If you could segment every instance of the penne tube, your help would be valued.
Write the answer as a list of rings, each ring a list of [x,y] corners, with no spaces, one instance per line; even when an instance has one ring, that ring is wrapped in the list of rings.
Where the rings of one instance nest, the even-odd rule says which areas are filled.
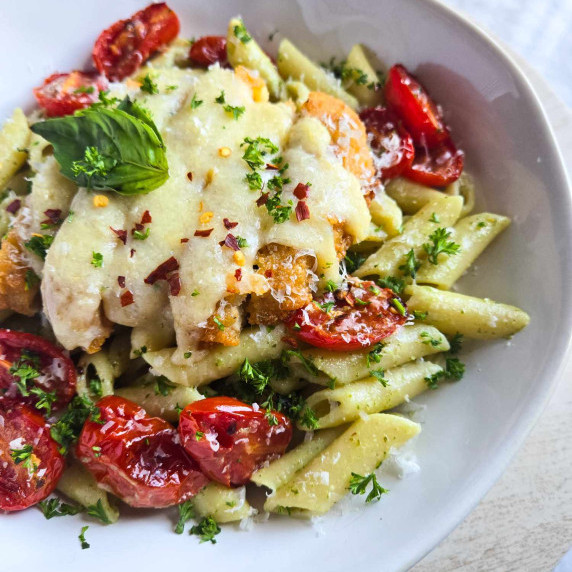
[[[354,421],[364,414],[378,413],[398,406],[408,398],[413,398],[427,389],[425,378],[430,377],[436,373],[442,371],[441,367],[431,362],[419,360],[384,372],[383,383],[376,377],[372,377],[337,388],[320,390],[311,395],[307,400],[307,404],[314,412],[318,421],[318,428],[328,428]]]
[[[226,523],[239,521],[252,515],[254,512],[246,499],[246,494],[245,487],[230,488],[215,482],[211,482],[196,495],[192,500],[193,506],[198,516],[202,517],[211,516],[218,523]]]
[[[390,197],[383,190],[377,190],[374,197],[371,202],[369,208],[373,223],[379,226],[391,237],[398,235],[401,232],[403,223],[403,214],[400,208],[397,204],[395,200]]]
[[[27,149],[30,140],[31,132],[29,128],[27,119],[21,109],[17,108],[9,119],[4,124],[0,132],[0,190],[3,190],[8,182],[12,177],[24,164],[28,156]]]
[[[432,264],[427,260],[421,265],[415,280],[420,284],[426,284],[447,290],[458,280],[499,233],[509,226],[511,220],[505,216],[489,213],[481,213],[461,219],[453,228],[450,240],[460,245],[460,249],[457,255],[453,256],[440,255],[438,259],[438,265]]]
[[[113,365],[111,361],[107,350],[100,350],[99,352],[92,354],[83,353],[78,363],[77,390],[78,395],[89,397],[96,400],[100,397],[113,394],[115,377]]]
[[[409,286],[405,291],[410,297],[407,303],[409,311],[427,312],[425,323],[433,325],[447,335],[461,334],[468,338],[483,339],[491,339],[511,336],[525,327],[530,321],[528,314],[519,308],[489,300],[436,289],[428,286]]]
[[[413,215],[428,203],[443,197],[444,193],[435,189],[420,184],[401,177],[399,177],[389,181],[385,186],[385,190],[388,196],[392,198],[397,204],[405,215]]]

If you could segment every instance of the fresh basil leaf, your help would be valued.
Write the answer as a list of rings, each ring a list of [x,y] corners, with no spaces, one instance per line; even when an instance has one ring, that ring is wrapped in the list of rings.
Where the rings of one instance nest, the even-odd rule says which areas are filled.
[[[49,141],[54,146],[54,155],[60,166],[61,173],[79,186],[96,190],[111,190],[123,195],[146,194],[160,187],[169,177],[165,146],[160,134],[149,113],[135,102],[126,97],[117,108],[94,107],[82,110],[71,116],[51,119],[34,124],[31,130]]]

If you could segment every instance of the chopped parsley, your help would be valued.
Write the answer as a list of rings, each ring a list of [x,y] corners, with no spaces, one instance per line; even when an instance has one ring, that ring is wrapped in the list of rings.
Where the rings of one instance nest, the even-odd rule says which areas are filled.
[[[352,84],[363,85],[367,85],[368,81],[367,74],[358,68],[348,66],[347,61],[343,60],[338,63],[333,56],[328,64],[322,63],[321,66],[333,73],[334,76],[342,81],[347,86]]]
[[[372,363],[380,363],[381,359],[381,353],[385,345],[381,342],[377,342],[373,347],[368,353],[366,357],[367,367],[369,368]]]
[[[234,237],[236,238],[239,248],[245,248],[249,246],[247,241],[245,238],[238,236]]]
[[[196,431],[195,435],[195,439],[196,441],[200,441],[204,436],[205,435],[204,432],[200,431]]]
[[[93,374],[89,376],[88,383],[88,387],[91,394],[97,398],[101,398],[103,394],[102,382],[100,378],[97,374]]]
[[[228,113],[232,114],[234,119],[238,120],[241,115],[245,112],[245,107],[243,106],[233,106],[226,104],[228,105],[224,105],[223,110]]]
[[[320,303],[316,302],[320,309],[326,313],[330,313],[334,306],[335,306],[335,301],[331,301],[329,302]]]
[[[47,416],[50,416],[52,412],[52,406],[57,400],[57,396],[56,391],[47,392],[38,387],[34,387],[30,390],[30,394],[36,396],[38,399],[35,404],[35,408],[39,410],[44,409]]]
[[[149,236],[150,232],[150,228],[148,226],[143,233],[141,230],[134,230],[133,234],[133,238],[137,240],[146,240]]]
[[[156,380],[154,386],[154,391],[155,395],[161,395],[165,397],[169,395],[175,386],[164,376],[159,376]]]
[[[24,243],[24,246],[43,260],[46,258],[47,251],[53,242],[54,237],[50,235],[44,235],[34,234],[28,241]]]
[[[269,425],[272,426],[278,425],[278,420],[275,414],[269,409],[267,410],[266,410],[264,415],[267,420]]]
[[[251,364],[248,359],[245,359],[239,371],[239,376],[240,380],[252,386],[258,393],[262,393],[266,388],[270,381],[270,374],[257,364]],[[260,362],[264,364],[266,362]]]
[[[195,109],[199,107],[199,106],[203,104],[203,100],[200,100],[196,98],[196,93],[194,93],[190,103],[191,109]]]
[[[242,158],[249,166],[253,171],[265,167],[267,163],[264,157],[268,155],[273,155],[278,153],[279,149],[270,139],[261,137],[254,138],[246,137],[240,147],[246,146],[246,148]]]
[[[414,319],[422,321],[426,319],[428,314],[427,312],[423,312],[415,310],[413,312]]]
[[[31,269],[27,269],[25,275],[25,290],[28,291],[33,289],[40,283],[40,279],[36,273]]]
[[[104,524],[113,524],[106,512],[101,499],[98,499],[97,503],[92,505],[88,505],[86,508],[87,515],[100,520]]]
[[[48,520],[55,517],[59,517],[78,514],[84,509],[78,505],[73,505],[62,502],[57,498],[50,498],[39,502],[38,506],[46,519]]]
[[[73,90],[74,95],[75,94],[91,94],[95,92],[94,86],[81,86]]]
[[[35,472],[39,466],[35,462],[35,457],[33,454],[33,446],[30,444],[26,444],[20,449],[10,449],[10,455],[12,459],[16,465],[22,463],[24,467]]]
[[[405,263],[399,266],[399,270],[401,270],[404,276],[408,276],[414,279],[418,270],[422,263],[416,259],[414,250],[412,249],[406,254]]]
[[[225,96],[225,91],[223,90],[221,90],[220,94],[216,97],[214,101],[219,104],[224,104],[226,103]]]
[[[464,338],[463,334],[462,334],[458,332],[449,340],[450,346],[450,350],[448,351],[452,354],[454,354],[459,353],[459,352],[462,348],[463,338]]]
[[[116,166],[117,162],[115,160],[101,154],[97,147],[93,146],[85,147],[84,155],[83,159],[74,161],[71,165],[71,171],[75,176],[84,175],[88,178],[88,180],[95,176],[100,177],[105,177],[112,168]]]
[[[393,298],[390,302],[394,308],[398,311],[401,316],[407,316],[407,312],[404,306],[401,301],[397,298]]]
[[[433,347],[437,347],[441,344],[441,340],[432,337],[429,332],[425,331],[423,331],[420,335],[422,343],[426,345],[429,345]]]
[[[443,253],[449,255],[456,255],[460,249],[460,245],[452,241],[446,240],[451,237],[451,232],[446,230],[445,228],[437,228],[429,237],[430,242],[424,244],[423,247],[428,256],[428,259],[431,264],[438,265],[438,256]]]
[[[465,364],[457,358],[446,358],[446,367],[445,372],[447,377],[456,381],[462,380],[465,372]]]
[[[429,219],[430,222],[439,223],[440,221],[438,216],[434,211]]]
[[[311,430],[315,430],[319,427],[319,423],[316,414],[313,409],[308,406],[306,406],[303,410],[301,415],[299,419],[301,425]]]
[[[405,288],[405,284],[404,280],[396,277],[391,276],[387,276],[382,278],[380,277],[376,279],[376,283],[383,288],[388,288],[397,294],[401,294]]]
[[[196,289],[195,288],[191,294],[192,297],[195,297],[199,295],[201,293]]]
[[[178,509],[179,517],[175,527],[174,532],[181,535],[184,531],[185,525],[190,519],[194,518],[195,513],[192,501],[188,500],[178,505]]]
[[[215,536],[216,536],[221,532],[221,528],[214,519],[213,517],[209,516],[203,518],[199,523],[191,528],[189,533],[196,535],[200,538],[200,543],[207,542],[211,542],[212,544],[216,544]]]
[[[184,357],[185,359],[189,359],[192,355],[192,352],[190,351],[188,351],[184,353]]]
[[[103,255],[100,253],[96,252],[92,252],[92,258],[91,263],[95,268],[99,268],[103,266]]]
[[[247,174],[245,178],[248,183],[250,190],[262,190],[264,184],[261,175],[255,171]]]
[[[332,280],[328,280],[326,284],[326,291],[333,293],[338,290],[338,285],[333,281]]]
[[[383,386],[383,387],[387,387],[388,383],[388,382],[385,378],[385,372],[383,368],[381,368],[377,370],[371,370],[369,371],[370,375],[376,378]]]
[[[344,259],[347,274],[352,274],[366,261],[366,256],[359,253],[355,252],[348,251]]]
[[[81,532],[78,536],[79,541],[80,539],[81,547],[82,549],[86,549],[90,548],[90,544],[86,541],[85,536],[86,531],[90,528],[86,525],[81,528]]]
[[[26,397],[30,395],[30,392],[28,388],[28,383],[40,376],[40,372],[37,368],[39,367],[39,358],[29,352],[23,351],[19,359],[13,363],[8,372],[15,378],[15,382],[22,396]]]
[[[483,221],[481,221],[477,224],[477,228],[484,228],[486,225],[487,224]]]
[[[366,503],[368,503],[380,500],[381,496],[389,491],[381,486],[378,482],[375,473],[370,473],[369,475],[363,476],[356,473],[352,472],[350,481],[348,487],[352,494],[357,495],[361,495],[365,494],[369,485],[372,487],[366,498]]]
[[[142,347],[133,351],[133,352],[135,356],[140,357],[148,351],[148,350],[147,346],[143,345],[145,346],[140,346]]]
[[[140,90],[149,94],[158,94],[159,92],[157,84],[151,77],[148,72],[143,78],[141,83]]]
[[[281,191],[277,191],[273,196],[266,201],[265,205],[269,215],[273,217],[274,223],[279,224],[286,222],[290,217],[292,210],[291,201],[289,201],[289,205],[285,205],[281,204]]]
[[[224,331],[225,329],[225,327],[218,316],[214,316],[213,319],[213,320],[217,327],[220,331]]]
[[[246,44],[253,39],[247,31],[243,22],[241,21],[240,23],[234,26],[233,31],[235,37],[240,40],[241,43]]]

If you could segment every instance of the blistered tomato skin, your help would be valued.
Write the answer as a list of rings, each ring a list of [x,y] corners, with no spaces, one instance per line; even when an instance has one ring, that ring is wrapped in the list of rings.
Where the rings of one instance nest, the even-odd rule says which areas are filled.
[[[4,329],[0,329],[0,393],[4,398],[34,406],[40,398],[30,390],[34,388],[40,389],[48,393],[55,392],[56,398],[51,408],[53,412],[64,408],[71,400],[75,394],[77,377],[75,367],[70,358],[59,348],[43,338],[32,334]],[[16,374],[20,373],[26,377],[26,371],[18,372],[18,365],[28,372],[26,386],[28,395],[24,395],[17,382],[23,385],[22,378]]]
[[[34,89],[34,95],[39,105],[45,112],[48,117],[59,117],[72,114],[78,110],[86,108],[98,100],[99,92],[107,89],[108,85],[106,78],[96,73],[74,71],[66,74],[54,74],[45,79],[43,85]]]
[[[0,510],[17,511],[30,507],[47,497],[54,489],[64,469],[65,461],[59,452],[58,445],[50,436],[50,427],[42,416],[27,406],[0,399]],[[17,456],[20,450],[20,462],[16,462],[13,456]]]
[[[226,45],[226,37],[222,36],[206,36],[200,38],[193,43],[189,52],[189,57],[193,65],[206,68],[218,62],[221,67],[226,67],[228,63]]]
[[[284,453],[292,437],[292,428],[290,420],[279,412],[272,412],[277,424],[270,424],[264,410],[254,408],[235,399],[227,397],[214,397],[198,401],[187,406],[180,415],[179,432],[183,446],[198,463],[204,473],[212,479],[227,486],[236,486],[245,484],[250,478],[253,472],[265,462],[276,458]]]
[[[432,148],[416,148],[415,154],[415,158],[412,164],[404,170],[403,175],[409,179],[424,185],[432,187],[444,187],[456,181],[460,176],[463,170],[464,164],[464,153],[456,148],[452,141],[449,139],[439,146]]]
[[[441,113],[425,89],[417,80],[402,64],[396,64],[390,68],[384,88],[384,94],[387,107],[403,121],[405,127],[413,139],[415,145],[425,145],[429,147],[437,146],[449,138],[449,132],[445,124]]]
[[[368,140],[376,158],[374,162],[377,172],[377,176],[384,181],[397,177],[402,174],[404,170],[410,167],[413,162],[415,152],[412,138],[404,128],[397,116],[387,109],[380,107],[363,109],[360,113],[360,118],[365,125],[368,136]]]
[[[97,69],[110,80],[119,81],[135,72],[155,52],[175,39],[179,33],[180,23],[176,14],[164,3],[153,4],[134,14],[131,18],[117,22],[102,32],[96,41],[92,53],[94,62]]]
[[[392,301],[397,299],[402,307],[405,307],[392,290],[378,287],[374,282],[352,279],[346,289],[339,290],[334,293],[328,292],[321,298],[294,312],[286,323],[287,326],[297,338],[313,346],[335,351],[349,351],[367,348],[392,334],[407,321],[407,316],[403,316]]]
[[[89,420],[85,423],[78,442],[77,455],[80,460],[92,473],[98,482],[128,504],[134,507],[161,508],[181,503],[197,494],[209,481],[199,468],[196,462],[189,456],[181,445],[176,429],[163,419],[149,416],[141,407],[126,399],[116,396],[106,396],[96,404],[101,413],[101,423]]]

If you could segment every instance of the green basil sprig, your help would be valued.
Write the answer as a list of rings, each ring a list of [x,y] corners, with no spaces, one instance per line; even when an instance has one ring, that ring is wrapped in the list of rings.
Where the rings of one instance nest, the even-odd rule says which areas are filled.
[[[73,115],[39,122],[31,127],[32,131],[49,141],[54,146],[54,155],[60,166],[61,173],[79,186],[95,190],[111,190],[123,195],[146,194],[161,186],[169,177],[165,146],[161,136],[149,113],[127,97],[114,109],[97,105],[77,112]]]

